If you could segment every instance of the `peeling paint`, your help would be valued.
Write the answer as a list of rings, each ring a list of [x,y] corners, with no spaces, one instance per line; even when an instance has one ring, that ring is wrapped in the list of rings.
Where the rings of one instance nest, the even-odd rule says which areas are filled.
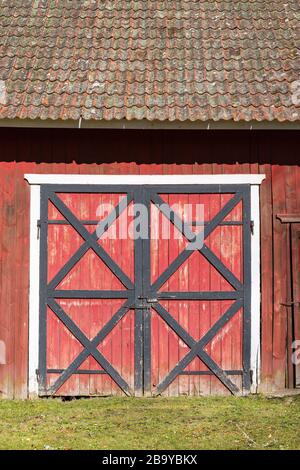
[[[0,365],[5,365],[6,363],[6,346],[4,341],[0,340]]]
[[[230,323],[224,326],[220,332],[216,334],[216,335],[211,342],[211,347],[213,351],[215,346],[215,345],[229,334],[233,327],[233,323],[231,321]]]

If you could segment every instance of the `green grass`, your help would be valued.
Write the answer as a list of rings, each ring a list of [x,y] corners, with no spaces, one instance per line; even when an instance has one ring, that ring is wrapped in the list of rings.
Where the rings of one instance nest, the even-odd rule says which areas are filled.
[[[261,397],[236,398],[231,397],[207,397],[203,398],[165,398],[149,399],[115,398],[86,399],[67,401],[56,399],[29,401],[0,401],[0,449],[155,449],[300,449],[300,397],[280,399],[269,399]]]

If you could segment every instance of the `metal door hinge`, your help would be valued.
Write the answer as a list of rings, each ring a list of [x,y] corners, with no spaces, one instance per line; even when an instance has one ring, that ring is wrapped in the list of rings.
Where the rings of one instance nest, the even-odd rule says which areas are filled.
[[[40,235],[41,221],[39,220],[37,220],[37,238],[39,241]]]
[[[254,222],[252,219],[250,222],[250,229],[252,236],[254,233]]]
[[[40,374],[39,369],[36,369],[35,373],[36,371],[36,375],[37,381],[39,384],[40,380]]]

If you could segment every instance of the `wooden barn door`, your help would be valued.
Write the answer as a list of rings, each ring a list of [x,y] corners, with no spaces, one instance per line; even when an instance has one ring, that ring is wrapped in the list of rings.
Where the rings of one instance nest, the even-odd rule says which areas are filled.
[[[40,394],[51,394],[72,396],[107,395],[122,393],[133,394],[134,386],[134,308],[135,288],[134,241],[127,237],[123,239],[114,236],[117,220],[127,224],[129,209],[132,204],[133,195],[130,189],[99,188],[83,186],[72,187],[68,186],[58,187],[45,186],[41,188],[40,253],[40,343],[39,374]]]
[[[151,275],[149,296],[157,300],[151,307],[151,336],[151,373],[144,385],[155,394],[178,395],[193,395],[230,392],[236,394],[250,388],[250,245],[251,233],[249,187],[211,186],[173,187],[158,188],[151,192],[151,231],[150,251]],[[165,239],[156,233],[163,224],[158,224],[161,218],[170,226],[171,237]],[[194,238],[203,235],[203,245],[198,248]],[[202,221],[195,209],[199,206],[203,208]]]
[[[169,186],[98,186],[46,185],[41,187],[40,252],[39,395],[81,396],[126,394],[131,395],[194,395],[216,393],[230,393],[237,394],[250,389],[250,276],[251,256],[250,185],[217,186],[191,185]]]

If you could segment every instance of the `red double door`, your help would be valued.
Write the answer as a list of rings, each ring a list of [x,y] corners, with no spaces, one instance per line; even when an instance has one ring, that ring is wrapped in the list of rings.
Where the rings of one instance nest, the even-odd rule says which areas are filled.
[[[190,185],[146,186],[96,186],[46,185],[41,188],[40,246],[39,387],[40,395],[88,396],[97,395],[194,395],[216,393],[240,393],[249,390],[251,382],[250,359],[250,240],[251,236],[250,209],[250,189],[248,185],[218,186]]]

